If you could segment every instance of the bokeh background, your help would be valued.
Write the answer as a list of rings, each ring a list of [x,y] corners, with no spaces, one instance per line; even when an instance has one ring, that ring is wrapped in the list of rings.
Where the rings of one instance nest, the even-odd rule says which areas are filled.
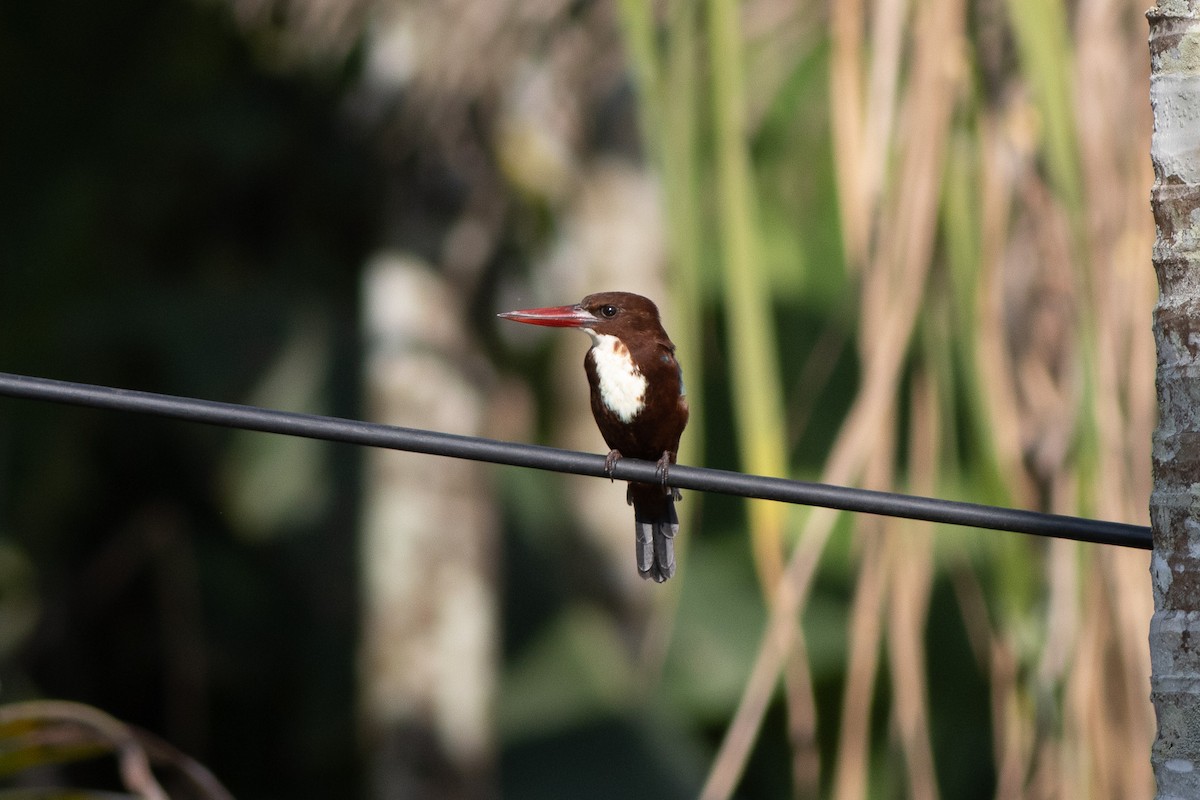
[[[500,323],[493,314],[619,288],[653,296],[680,351],[693,412],[680,462],[1145,523],[1154,412],[1148,77],[1144,4],[1122,0],[705,0],[74,0],[0,4],[0,370],[601,451],[584,397],[584,336]],[[661,587],[636,578],[623,487],[601,481],[330,445],[24,401],[0,400],[0,704],[47,697],[84,701],[154,733],[206,764],[237,797],[691,797],[707,783],[710,797],[1150,798],[1147,555],[1137,552],[687,494],[679,576]],[[790,643],[782,680],[764,689],[749,680],[773,606]],[[98,758],[36,779],[102,788],[118,785],[111,762]]]

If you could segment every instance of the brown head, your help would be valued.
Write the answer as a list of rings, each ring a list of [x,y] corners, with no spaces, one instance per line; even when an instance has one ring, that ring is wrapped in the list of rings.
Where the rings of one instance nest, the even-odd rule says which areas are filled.
[[[643,296],[626,292],[604,292],[589,295],[576,305],[519,310],[501,313],[499,317],[529,324],[554,327],[572,327],[612,336],[625,341],[642,336],[667,337],[661,326],[658,309],[653,302]]]

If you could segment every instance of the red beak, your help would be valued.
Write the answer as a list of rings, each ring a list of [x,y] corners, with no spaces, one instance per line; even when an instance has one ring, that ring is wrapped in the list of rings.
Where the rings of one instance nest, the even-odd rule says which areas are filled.
[[[585,327],[596,322],[596,317],[590,312],[577,305],[569,306],[550,307],[511,311],[498,314],[499,317],[524,323],[552,327]]]

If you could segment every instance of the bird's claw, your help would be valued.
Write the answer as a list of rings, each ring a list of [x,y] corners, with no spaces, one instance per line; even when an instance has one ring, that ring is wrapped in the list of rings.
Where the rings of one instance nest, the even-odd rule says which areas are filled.
[[[612,448],[605,458],[604,467],[605,474],[613,481],[613,473],[616,463],[624,456],[617,450]]]
[[[673,462],[672,454],[669,452],[664,452],[658,461],[656,467],[656,475],[665,493],[669,493],[674,500],[681,500],[681,492],[676,488],[667,486],[670,467]]]

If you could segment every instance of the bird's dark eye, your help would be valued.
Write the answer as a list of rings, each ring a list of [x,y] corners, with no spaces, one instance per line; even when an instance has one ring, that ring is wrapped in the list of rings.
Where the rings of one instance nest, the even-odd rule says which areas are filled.
[[[604,305],[600,310],[601,315],[607,318],[611,318],[615,317],[619,310],[613,305]]]

